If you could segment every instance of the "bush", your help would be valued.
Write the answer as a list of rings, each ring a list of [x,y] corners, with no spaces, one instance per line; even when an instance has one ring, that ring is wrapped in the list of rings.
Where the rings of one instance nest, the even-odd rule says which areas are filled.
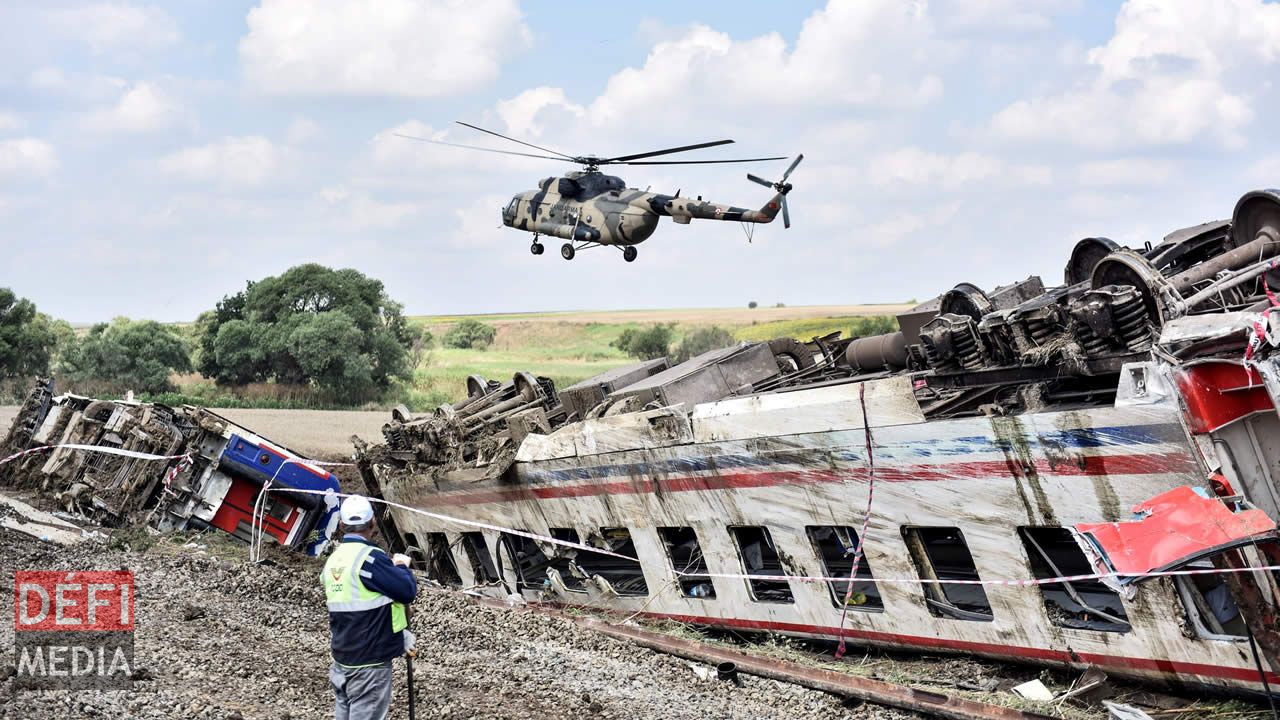
[[[38,312],[35,305],[25,298],[19,298],[9,289],[0,287],[0,378],[25,377],[48,374],[51,360],[59,348],[73,334],[69,325],[63,321],[55,321],[45,314]]]
[[[387,296],[383,284],[352,269],[335,270],[313,263],[290,268],[282,275],[248,283],[245,291],[226,297],[198,319],[195,331],[199,339],[198,370],[221,385],[273,382],[284,385],[315,385],[349,402],[366,400],[389,388],[394,379],[411,376],[410,353],[421,330],[409,326],[401,314],[401,306]]]
[[[447,347],[462,349],[473,349],[482,350],[491,345],[496,336],[496,329],[492,326],[474,319],[465,319],[451,328],[443,337],[443,344]]]
[[[632,356],[647,360],[663,357],[669,353],[669,348],[674,336],[675,323],[667,324],[660,323],[646,329],[640,329],[628,328],[610,345]]]
[[[169,379],[172,373],[192,371],[192,364],[186,343],[176,328],[151,320],[134,321],[127,318],[117,318],[109,324],[100,323],[92,327],[86,335],[73,343],[65,352],[60,364],[61,373],[73,381],[100,381],[109,387],[146,393],[160,393],[175,390]]]
[[[757,301],[751,300],[753,301],[749,301],[748,306],[749,309],[755,309],[759,306],[758,305]]]
[[[675,352],[675,361],[679,363],[708,351],[728,347],[735,344],[735,338],[726,330],[717,326],[700,328],[685,336],[678,346]]]
[[[878,315],[855,319],[850,329],[849,337],[856,338],[895,332],[899,329],[895,316]]]

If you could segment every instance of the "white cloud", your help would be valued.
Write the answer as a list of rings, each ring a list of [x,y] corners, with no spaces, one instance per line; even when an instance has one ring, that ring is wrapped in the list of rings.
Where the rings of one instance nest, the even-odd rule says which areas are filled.
[[[945,155],[928,152],[915,147],[907,147],[880,156],[871,163],[871,175],[873,183],[884,186],[899,185],[939,185],[948,189],[955,189],[974,182],[985,180],[1001,172],[1002,162],[994,157],[973,152],[967,152],[954,155]]]
[[[405,202],[387,202],[376,200],[364,192],[350,190],[344,186],[325,187],[317,194],[324,204],[339,211],[349,228],[357,230],[382,229],[393,229],[403,224],[405,220],[417,213],[420,209],[416,204]]]
[[[166,156],[159,161],[161,171],[191,182],[212,184],[226,187],[260,185],[275,173],[281,162],[281,151],[268,140],[260,136],[229,137],[217,142],[201,146],[187,148]]]
[[[1130,158],[1118,158],[1084,163],[1077,168],[1077,177],[1080,184],[1087,186],[1147,186],[1167,183],[1176,171],[1178,164],[1166,159]]]
[[[45,141],[29,137],[0,140],[0,177],[13,179],[39,175],[46,175],[54,171],[58,165],[57,153],[52,145]]]
[[[22,118],[16,113],[5,111],[0,111],[0,132],[6,132],[21,129],[25,124]]]
[[[705,26],[695,26],[676,38],[655,44],[641,68],[626,68],[611,77],[603,94],[591,103],[587,112],[594,126],[603,126],[636,117],[649,118],[656,113],[686,120],[697,117],[707,107],[738,112],[767,112],[804,107],[885,105],[909,107],[934,100],[942,94],[942,82],[934,71],[942,53],[932,40],[932,26],[923,3],[892,0],[867,0],[858,2],[832,2],[806,19],[792,49],[776,32],[741,41]]]
[[[1065,140],[1082,146],[1108,148],[1135,143],[1150,145],[1187,143],[1207,135],[1228,146],[1240,143],[1239,131],[1255,117],[1252,95],[1259,89],[1256,78],[1266,76],[1280,54],[1280,6],[1256,0],[1180,1],[1128,0],[1117,15],[1115,31],[1107,43],[1088,52],[1085,77],[1077,86],[1052,94],[1015,101],[994,116],[992,125],[997,134],[1010,139]]]
[[[494,108],[496,113],[508,131],[518,137],[536,138],[543,134],[543,125],[539,123],[540,115],[542,120],[553,122],[579,119],[585,115],[585,107],[569,102],[563,89],[543,86],[527,90],[508,100],[499,101]]]
[[[167,127],[178,115],[178,106],[165,93],[151,83],[139,82],[124,92],[113,106],[92,111],[85,116],[85,125],[91,129],[100,131],[147,132]]]
[[[176,42],[179,37],[178,25],[167,13],[156,7],[141,7],[129,4],[102,2],[81,7],[57,9],[49,12],[49,18],[57,29],[84,42],[93,53],[98,54],[122,50],[129,51],[164,48]]]
[[[264,92],[283,95],[336,94],[438,97],[461,93],[495,79],[503,62],[529,45],[529,35],[515,0],[382,0],[374,10],[367,3],[350,0],[316,3],[309,0],[264,0],[247,15],[248,32],[240,41],[239,52],[244,74],[249,83]]]
[[[291,121],[286,131],[286,141],[291,145],[297,145],[309,143],[319,138],[323,134],[319,125],[309,118],[304,116],[298,116]]]

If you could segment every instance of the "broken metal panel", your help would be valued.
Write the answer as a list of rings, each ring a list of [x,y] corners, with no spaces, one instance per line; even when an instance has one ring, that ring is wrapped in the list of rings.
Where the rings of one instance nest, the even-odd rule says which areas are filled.
[[[635,396],[641,406],[656,403],[662,406],[683,405],[688,412],[696,405],[730,396],[750,393],[754,384],[779,376],[778,364],[767,343],[745,343],[740,345],[709,351],[684,363],[611,393],[609,399],[614,402]]]
[[[1171,569],[1187,562],[1276,533],[1276,522],[1259,509],[1232,509],[1225,500],[1183,485],[1132,506],[1135,519],[1121,522],[1075,524],[1075,528],[1088,543],[1085,547],[1093,551],[1099,572],[1139,576],[1115,579],[1120,585],[1142,580],[1143,574]]]
[[[559,394],[567,412],[579,420],[587,418],[590,411],[612,393],[668,369],[671,361],[664,357],[623,366],[610,370],[561,390]]]
[[[865,427],[863,403],[872,426],[886,426],[922,422],[924,418],[908,377],[900,376],[864,383],[730,399],[698,406],[693,410],[692,419],[695,437],[701,443],[754,437],[792,435],[827,430],[853,430]]]

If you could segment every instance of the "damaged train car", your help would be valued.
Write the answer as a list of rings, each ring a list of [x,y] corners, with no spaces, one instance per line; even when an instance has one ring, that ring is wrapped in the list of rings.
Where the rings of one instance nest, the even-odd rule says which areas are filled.
[[[1280,682],[1276,573],[1255,569],[1280,565],[1275,519],[1280,518],[1280,364],[1270,290],[1280,282],[1280,191],[1256,191],[1241,197],[1231,219],[1180,230],[1136,250],[1099,237],[1080,240],[1070,252],[1062,284],[1048,287],[1038,276],[987,291],[965,283],[898,317],[900,331],[877,337],[741,344],[672,366],[664,360],[632,365],[565,389],[525,372],[504,383],[471,377],[468,400],[416,417],[401,408],[384,428],[385,443],[356,448],[369,493],[434,515],[384,508],[382,528],[443,583],[498,597],[520,594],[529,601],[589,606],[710,626],[835,639],[895,649],[957,652],[1061,666],[1097,666],[1116,676],[1248,694],[1264,688],[1248,639],[1255,639],[1269,683]]]
[[[258,508],[262,533],[279,544],[318,555],[327,547],[338,521],[336,498],[308,493],[287,493],[288,489],[338,492],[338,480],[328,471],[203,407],[172,408],[158,404],[98,400],[72,395],[55,396],[52,379],[40,380],[18,413],[0,449],[0,457],[30,451],[0,467],[0,485],[34,487],[55,497],[68,512],[81,514],[110,527],[145,524],[162,531],[216,528],[247,541],[251,538],[255,504],[265,482],[283,491],[264,495],[265,508]]]

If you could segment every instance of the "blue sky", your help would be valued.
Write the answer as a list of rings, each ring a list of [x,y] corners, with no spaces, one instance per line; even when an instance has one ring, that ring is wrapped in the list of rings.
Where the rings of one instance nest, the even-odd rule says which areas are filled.
[[[1227,215],[1244,191],[1280,183],[1280,156],[1265,118],[1276,110],[1275,66],[1280,57],[1280,7],[1259,0],[1098,2],[1041,0],[621,3],[421,0],[111,2],[6,3],[0,9],[0,244],[7,258],[0,283],[74,323],[121,315],[186,321],[250,281],[307,261],[354,267],[381,279],[411,313],[679,306],[846,303],[922,299],[964,281],[990,287],[1035,273],[1055,283],[1070,248],[1081,236],[1102,235],[1136,246],[1180,227]],[[392,133],[425,134],[457,143],[492,145],[453,120],[477,123],[568,152],[625,153],[731,136],[738,145],[703,151],[705,158],[806,153],[793,179],[793,228],[761,227],[749,245],[736,223],[663,224],[630,265],[603,248],[570,261],[528,254],[528,235],[499,227],[498,210],[509,197],[568,166],[412,143]],[[619,174],[631,184],[754,207],[768,196],[742,174],[775,175],[782,163],[743,167],[632,167]]]

